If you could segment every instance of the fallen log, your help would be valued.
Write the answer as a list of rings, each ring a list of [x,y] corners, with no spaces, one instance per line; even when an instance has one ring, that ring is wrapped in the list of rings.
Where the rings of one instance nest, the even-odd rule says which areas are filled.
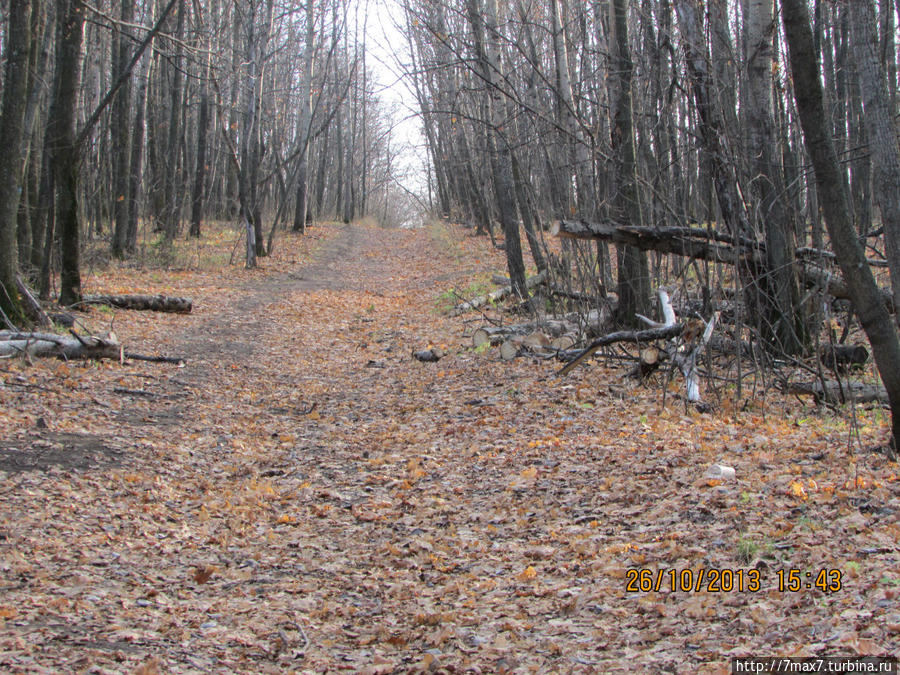
[[[751,266],[764,270],[766,266],[766,251],[764,243],[745,239],[734,240],[731,236],[698,228],[678,227],[652,227],[590,222],[586,221],[561,220],[553,222],[549,231],[556,237],[608,241],[619,244],[627,244],[642,250],[649,250],[733,265],[738,260],[743,260]],[[798,260],[798,273],[803,284],[808,288],[817,287],[827,294],[837,298],[849,299],[849,290],[841,278],[817,268],[814,263]],[[885,289],[879,289],[890,313],[896,311],[891,293]]]
[[[147,355],[126,351],[125,350],[124,357],[126,359],[137,360],[141,361],[159,363],[169,363],[181,365],[187,362],[185,357],[173,357],[158,355]]]
[[[159,295],[92,295],[84,297],[80,305],[104,305],[127,310],[150,311],[177,313],[190,313],[192,309],[192,300],[188,298]]]
[[[457,316],[463,313],[477,309],[487,304],[499,302],[511,295],[513,291],[511,286],[505,286],[488,294],[469,300],[464,301],[453,308],[450,312],[450,316]],[[542,284],[547,276],[543,271],[526,280],[526,289],[530,290],[536,286]]]
[[[817,401],[823,401],[833,405],[845,403],[849,400],[858,403],[878,402],[885,404],[889,403],[887,392],[883,386],[866,384],[857,382],[845,383],[830,381],[823,386],[821,382],[797,382],[789,384],[786,389],[787,393],[798,395],[810,395]]]
[[[627,244],[643,250],[650,250],[706,260],[731,264],[735,262],[734,238],[700,228],[674,227],[650,227],[568,220],[560,220],[551,224],[550,233],[556,237],[609,241],[619,244]],[[765,250],[763,246],[749,240],[738,240],[737,255],[759,265],[763,263]]]
[[[11,331],[0,331],[0,357],[9,358],[20,355],[39,357],[53,357],[65,359],[95,359],[110,358],[122,360],[123,356],[122,348],[114,332],[105,337],[91,336],[82,337],[73,332],[72,337],[46,333],[22,333]]]

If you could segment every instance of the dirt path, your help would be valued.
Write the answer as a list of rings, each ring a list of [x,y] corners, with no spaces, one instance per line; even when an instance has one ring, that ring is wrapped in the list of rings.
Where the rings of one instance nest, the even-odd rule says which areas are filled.
[[[850,456],[842,428],[753,411],[702,417],[675,404],[661,410],[657,393],[598,365],[559,382],[547,362],[525,359],[507,363],[467,348],[462,322],[434,311],[441,292],[471,282],[471,265],[500,269],[502,257],[471,238],[333,225],[311,257],[275,261],[255,272],[169,274],[163,281],[195,296],[195,313],[182,317],[115,314],[116,329],[130,349],[187,355],[185,368],[148,364],[11,364],[5,372],[0,397],[9,425],[0,431],[0,670],[7,672],[165,673],[404,672],[729,672],[732,654],[812,654],[897,652],[897,476],[880,457]],[[758,571],[759,589],[628,591],[629,569],[698,570]],[[781,592],[776,569],[841,570],[843,589]],[[722,485],[703,479],[706,465],[725,460],[736,467],[740,480]],[[410,353],[437,343],[449,353],[437,364],[418,363]]]

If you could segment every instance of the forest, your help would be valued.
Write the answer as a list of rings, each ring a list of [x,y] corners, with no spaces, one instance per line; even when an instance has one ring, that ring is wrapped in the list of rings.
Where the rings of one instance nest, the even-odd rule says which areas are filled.
[[[0,14],[0,667],[11,672],[731,672],[738,658],[896,659],[900,642],[900,478],[897,466],[900,437],[900,1],[886,0],[2,0]]]

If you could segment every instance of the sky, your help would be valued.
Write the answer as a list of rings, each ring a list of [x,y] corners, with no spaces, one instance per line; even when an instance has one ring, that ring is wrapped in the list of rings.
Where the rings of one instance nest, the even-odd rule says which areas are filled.
[[[361,25],[365,16],[367,64],[374,74],[378,84],[377,92],[380,99],[394,111],[394,145],[402,150],[398,162],[404,169],[403,185],[409,190],[423,194],[427,186],[425,142],[415,99],[403,72],[403,64],[408,61],[408,42],[400,31],[403,21],[403,8],[394,0],[357,0]]]

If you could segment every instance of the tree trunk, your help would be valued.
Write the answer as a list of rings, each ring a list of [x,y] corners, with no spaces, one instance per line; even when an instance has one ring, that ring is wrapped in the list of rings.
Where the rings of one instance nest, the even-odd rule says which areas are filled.
[[[628,36],[627,15],[627,4],[625,0],[613,0],[613,11],[615,39],[615,57],[613,63],[613,71],[617,76],[615,115],[612,130],[612,153],[617,162],[616,178],[618,183],[614,201],[614,208],[620,222],[641,226],[641,214],[636,187],[634,134],[632,120],[632,98],[631,83],[633,70]],[[625,245],[618,249],[618,289],[619,303],[616,314],[617,323],[623,326],[636,326],[636,314],[650,314],[650,282],[647,257],[645,251]]]
[[[863,101],[866,132],[869,141],[868,148],[874,164],[875,196],[881,213],[888,262],[891,275],[895,306],[900,307],[900,147],[898,147],[897,128],[891,114],[891,105],[884,73],[875,51],[875,15],[871,0],[854,0],[849,4],[851,17],[853,48]]]
[[[130,115],[131,85],[129,77],[122,85],[113,102],[110,120],[110,130],[114,151],[113,164],[114,202],[113,206],[115,222],[112,243],[112,253],[114,257],[121,258],[125,256],[127,235],[129,198],[128,193],[129,188],[128,171],[130,164]],[[133,21],[134,0],[122,0],[120,17],[123,25],[116,26],[112,42],[113,46],[112,63],[112,80],[116,82],[128,66],[130,37],[128,25]]]
[[[130,163],[128,171],[129,186],[128,193],[128,216],[125,249],[130,255],[135,252],[137,245],[138,219],[140,203],[145,129],[145,117],[151,60],[149,56],[145,54],[139,81],[139,86],[137,95],[133,134],[131,138],[131,144]]]
[[[837,259],[853,298],[860,322],[870,341],[874,358],[889,396],[892,415],[893,448],[900,449],[900,342],[894,325],[885,308],[873,276],[853,227],[846,184],[843,180],[837,155],[828,129],[821,81],[810,26],[806,0],[783,0],[782,16],[789,49],[795,96],[806,147],[812,162],[819,190],[819,200]]]
[[[201,226],[203,218],[203,206],[205,194],[205,190],[207,155],[207,140],[209,125],[209,87],[208,80],[211,74],[210,69],[210,56],[208,56],[205,78],[201,85],[201,89],[197,127],[197,147],[195,172],[192,191],[192,198],[191,223],[189,232],[190,236],[199,238],[201,234]]]
[[[752,177],[751,189],[756,201],[756,223],[765,233],[767,256],[767,269],[761,279],[761,334],[767,343],[789,354],[801,354],[807,342],[794,259],[795,243],[788,210],[784,200],[784,181],[777,153],[772,92],[773,44],[775,23],[774,0],[748,0],[746,7],[747,14],[745,18],[747,79],[745,131],[747,135]]]
[[[174,48],[176,54],[171,58],[172,82],[170,94],[169,121],[164,164],[165,168],[164,191],[164,207],[162,225],[166,241],[171,242],[178,233],[181,209],[181,197],[178,193],[179,175],[179,145],[181,133],[183,67],[181,39],[184,31],[185,15],[185,0],[179,0],[176,20],[175,35],[177,41]]]
[[[31,13],[33,9],[31,0],[10,0],[6,47],[4,55],[6,59],[3,92],[2,115],[0,119],[0,221],[0,309],[6,322],[14,325],[25,319],[16,283],[18,261],[17,246],[17,219],[22,177],[22,163],[24,122],[28,77],[28,59],[31,37]]]
[[[312,116],[311,98],[312,94],[312,79],[314,40],[314,0],[307,0],[306,7],[306,42],[304,50],[302,79],[300,96],[301,100],[301,109],[298,124],[298,142],[300,146],[300,156],[297,174],[297,184],[295,210],[292,230],[296,232],[305,232],[309,205],[309,151]]]
[[[504,234],[508,270],[513,291],[523,298],[527,297],[524,262],[522,256],[512,174],[511,152],[506,137],[496,130],[511,122],[502,118],[502,95],[495,83],[495,79],[501,77],[496,21],[497,11],[496,0],[488,0],[486,11],[482,11],[481,0],[467,0],[469,20],[475,43],[476,56],[479,62],[481,78],[488,90],[487,107],[489,124],[491,128],[488,138],[488,149],[490,157],[495,197]],[[485,43],[485,29],[489,35]]]
[[[51,152],[56,195],[56,225],[60,235],[61,271],[59,303],[65,306],[81,301],[80,257],[80,232],[77,196],[78,165],[75,129],[75,119],[80,77],[79,67],[83,37],[84,5],[83,0],[57,0],[58,26],[56,64],[53,98],[50,109],[44,152]]]

